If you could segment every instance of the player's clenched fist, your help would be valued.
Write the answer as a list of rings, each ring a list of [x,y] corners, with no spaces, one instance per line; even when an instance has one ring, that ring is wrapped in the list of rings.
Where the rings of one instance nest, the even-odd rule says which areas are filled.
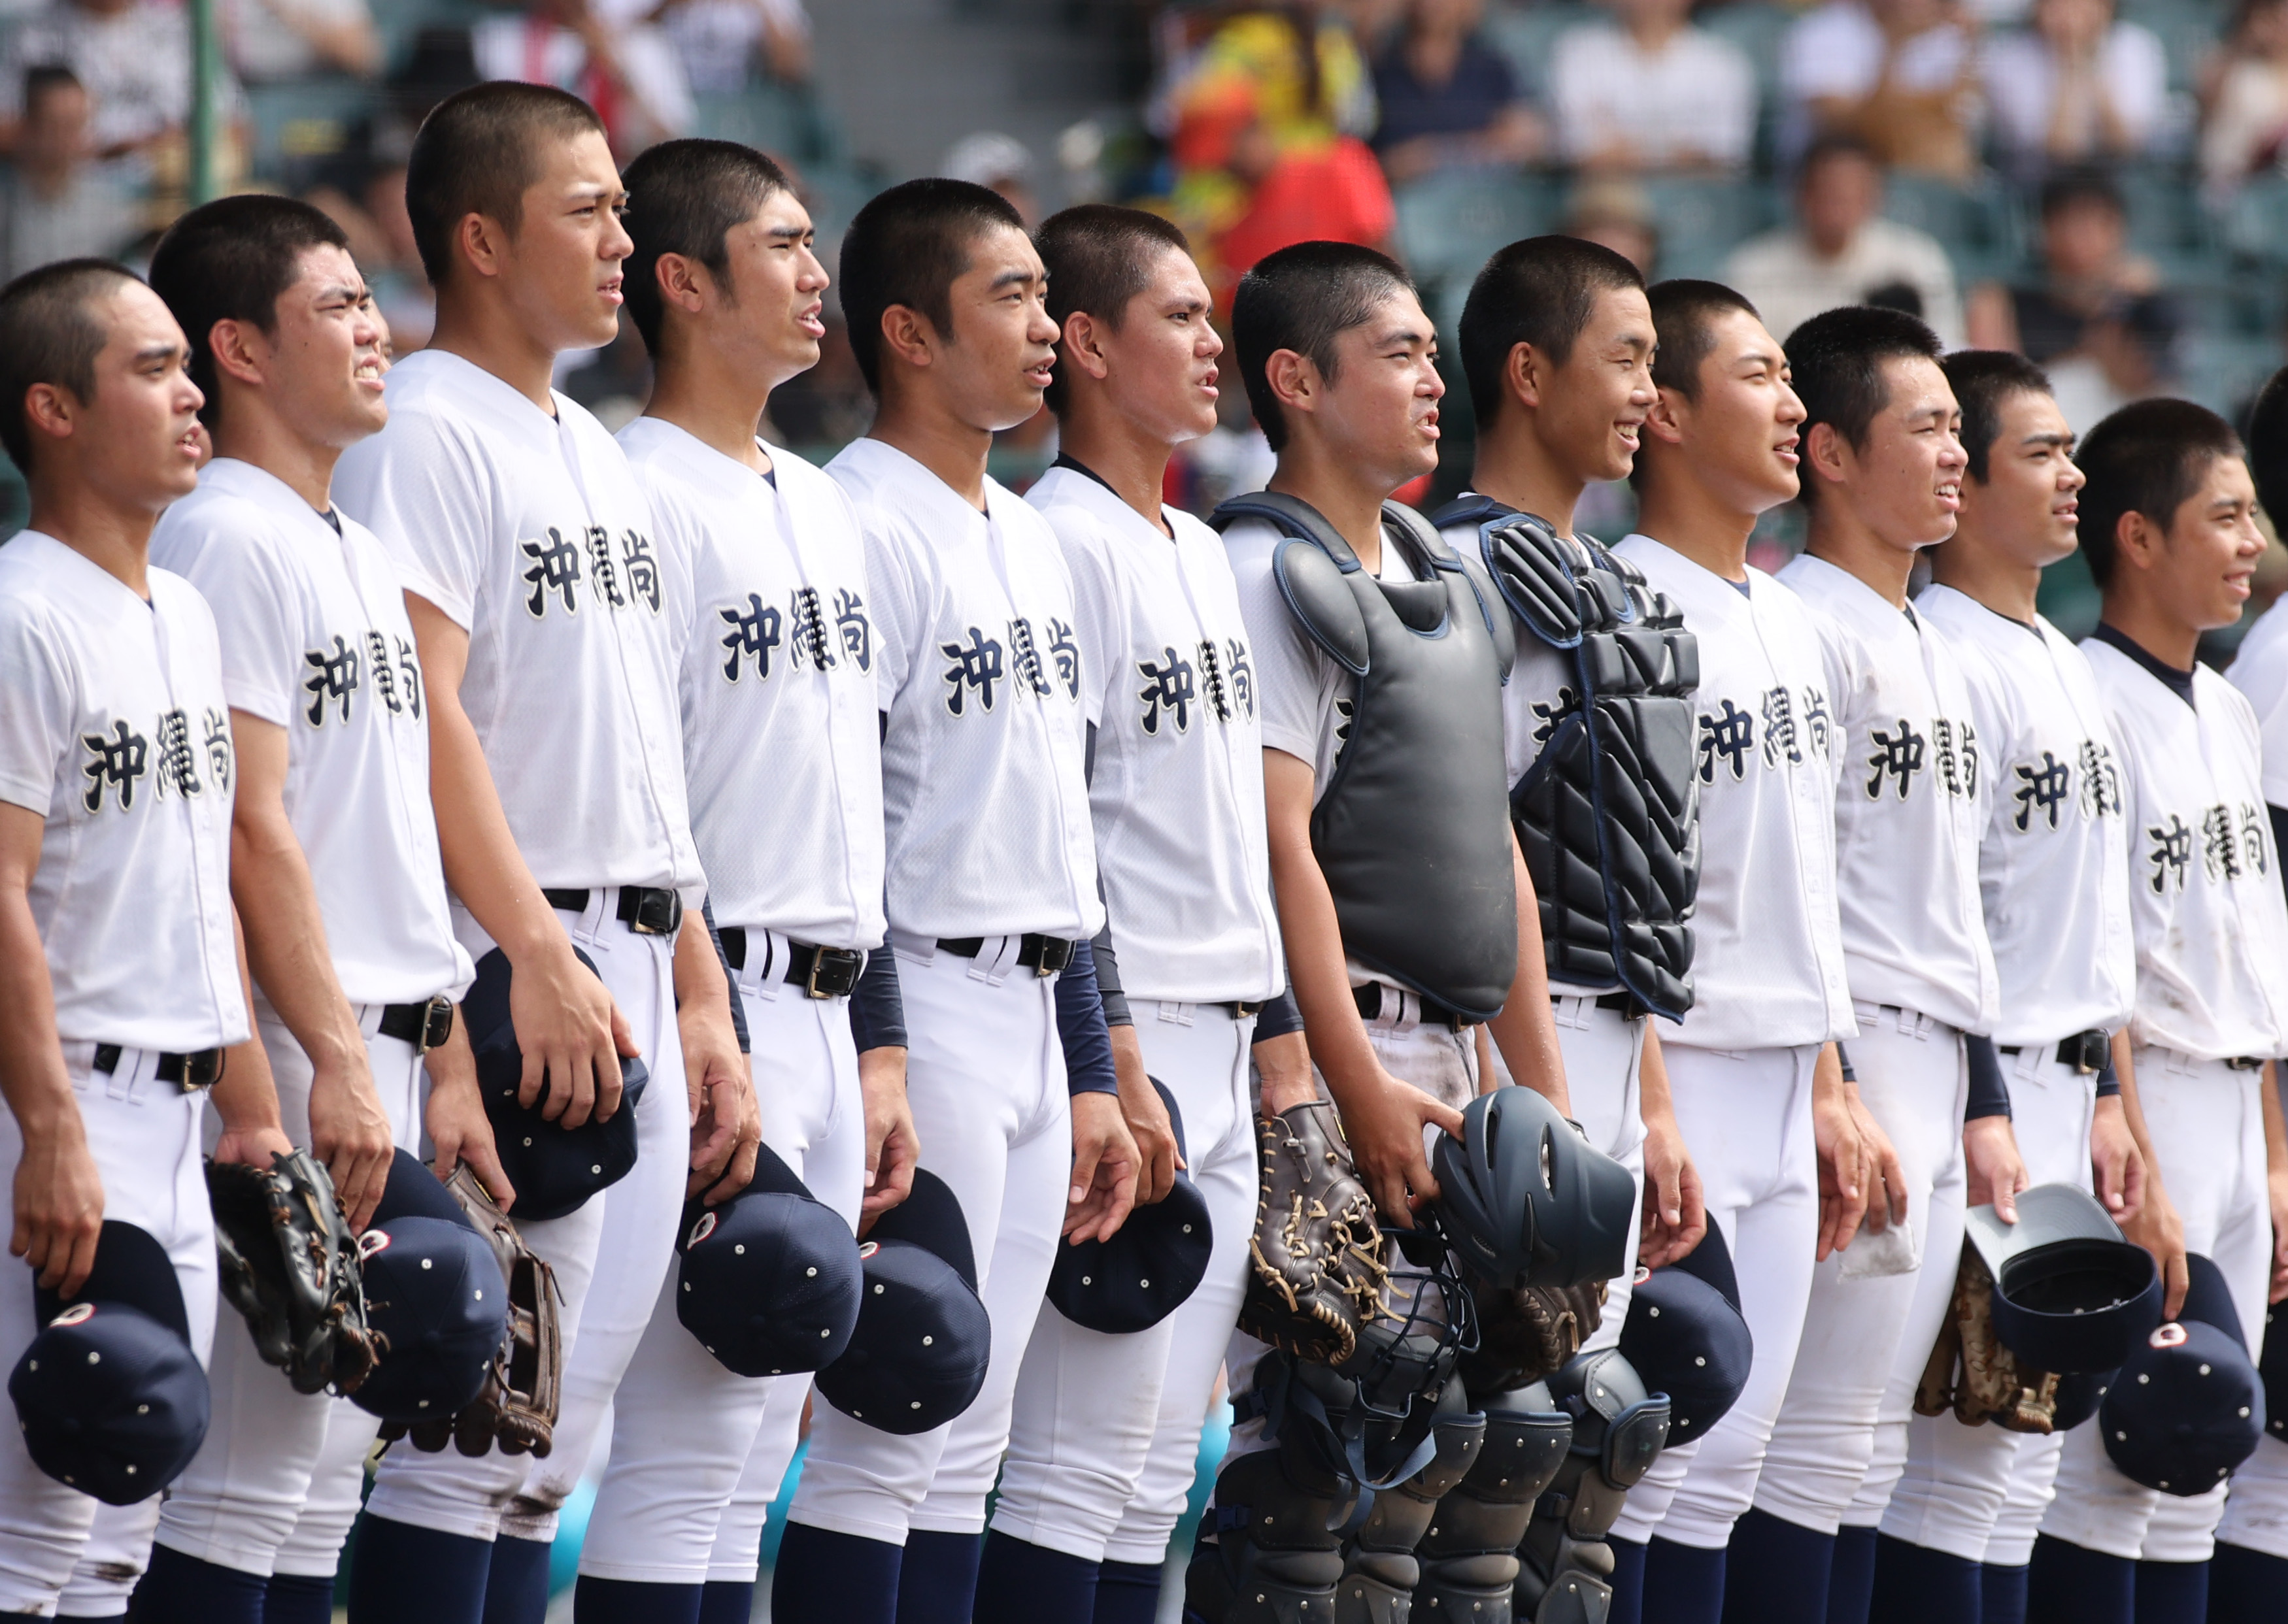
[[[629,1026],[602,980],[582,965],[562,935],[527,961],[514,963],[510,994],[512,1019],[524,1061],[519,1101],[528,1106],[546,1093],[543,1116],[567,1128],[609,1119],[619,1108],[622,1087],[620,1059],[638,1053]]]
[[[1347,1089],[1340,1105],[1343,1124],[1360,1176],[1386,1222],[1400,1227],[1412,1227],[1412,1214],[1439,1193],[1424,1146],[1425,1129],[1434,1126],[1458,1137],[1463,1129],[1459,1112],[1378,1070],[1370,1086]]]

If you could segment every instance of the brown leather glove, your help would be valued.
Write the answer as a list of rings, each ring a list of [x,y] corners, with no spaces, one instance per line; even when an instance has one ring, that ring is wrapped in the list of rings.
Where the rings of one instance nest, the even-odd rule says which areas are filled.
[[[270,1169],[210,1161],[204,1169],[215,1222],[221,1294],[245,1319],[260,1358],[284,1371],[298,1393],[353,1392],[373,1367],[377,1353],[367,1328],[359,1248],[325,1168],[305,1150],[274,1157]]]
[[[1353,1355],[1361,1327],[1390,1311],[1385,1246],[1371,1199],[1360,1183],[1335,1108],[1324,1101],[1309,1101],[1291,1106],[1275,1119],[1259,1119],[1260,1192],[1257,1225],[1251,1244],[1251,1271],[1237,1324],[1243,1332],[1307,1361],[1339,1365]]]

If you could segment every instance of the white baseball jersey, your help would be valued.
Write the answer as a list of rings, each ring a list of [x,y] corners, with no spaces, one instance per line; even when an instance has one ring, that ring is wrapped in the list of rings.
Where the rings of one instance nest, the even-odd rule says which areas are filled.
[[[1839,908],[1849,985],[1854,999],[1917,1011],[1965,1032],[1989,1034],[1997,1017],[1998,980],[1983,921],[1979,883],[1979,852],[1987,772],[1966,689],[1954,652],[1909,608],[1897,607],[1864,582],[1828,561],[1805,554],[1791,561],[1777,577],[1815,612],[1834,718]]]
[[[1915,599],[1916,609],[1956,650],[1977,733],[1988,810],[1979,856],[1983,915],[2002,991],[1993,1038],[2003,1046],[2038,1046],[2081,1031],[2117,1029],[2128,1021],[2135,982],[2125,822],[2109,725],[2086,656],[2044,619],[2029,626],[1997,613],[1954,589],[1934,584]]]
[[[1697,638],[1701,674],[1696,702],[1703,865],[1694,922],[1696,1001],[1678,1032],[1663,1034],[1663,1043],[1733,1051],[1818,1044],[1855,1031],[1839,922],[1833,754],[1843,745],[1830,695],[1816,616],[1785,584],[1751,566],[1744,590],[1649,537],[1633,534],[1616,549],[1676,603]]]
[[[2183,693],[2136,657],[2095,636],[2083,643],[2113,728],[2128,820],[2131,909],[2138,967],[2132,1041],[2205,1060],[2288,1054],[2288,991],[2282,979],[2288,959],[2288,905],[2284,902],[2261,780],[2260,741],[2255,716],[2244,695],[2211,669],[2197,666]]]
[[[806,943],[870,950],[884,940],[882,794],[874,658],[862,544],[850,504],[833,480],[794,455],[770,448],[770,480],[659,418],[638,417],[618,437],[652,503],[678,667],[692,822],[717,924],[769,928]]]
[[[1091,797],[1097,834],[1097,859],[1122,980],[1131,996],[1182,1002],[1261,1002],[1283,986],[1276,915],[1270,891],[1258,699],[1249,636],[1221,539],[1193,516],[1163,507],[1172,537],[1162,534],[1095,478],[1057,466],[1028,493],[1058,535],[1072,574],[1084,673],[1083,712],[1097,731]]]
[[[333,483],[338,505],[373,528],[391,552],[406,584],[471,634],[460,700],[481,741],[510,828],[535,880],[544,887],[674,886],[695,907],[705,887],[688,827],[672,649],[648,506],[617,444],[583,407],[557,392],[552,417],[499,378],[448,352],[425,350],[395,365],[385,379],[388,425],[343,455]]]
[[[282,804],[309,865],[333,964],[345,996],[354,1004],[410,1003],[463,988],[473,972],[451,929],[432,801],[423,679],[399,576],[377,537],[340,514],[340,533],[275,476],[243,461],[219,457],[202,471],[198,490],[167,509],[152,535],[152,560],[185,576],[204,595],[217,619],[229,706],[287,730],[289,755]]]
[[[50,535],[25,530],[0,548],[0,798],[44,818],[41,858],[28,896],[47,957],[60,1037],[163,1052],[193,1053],[247,1040],[249,1026],[237,965],[227,869],[234,762],[214,616],[190,583],[160,568],[148,571],[148,603],[117,578]]]
[[[2258,719],[2263,749],[2262,781],[2266,801],[2273,805],[2288,807],[2288,598],[2284,598],[2261,615],[2245,635],[2226,677],[2246,696]]]
[[[1084,672],[1069,574],[1055,534],[1036,510],[989,478],[981,513],[916,460],[877,440],[859,439],[837,456],[827,470],[851,498],[866,545],[866,577],[872,590],[878,703],[889,719],[882,741],[888,920],[894,928],[934,939],[1038,932],[1069,939],[1092,938],[1102,926],[1084,764]]]

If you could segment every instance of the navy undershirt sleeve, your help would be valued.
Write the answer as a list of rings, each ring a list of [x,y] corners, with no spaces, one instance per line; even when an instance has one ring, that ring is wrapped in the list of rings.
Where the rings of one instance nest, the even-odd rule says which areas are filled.
[[[743,1000],[736,989],[736,982],[711,913],[711,900],[703,900],[703,916],[711,941],[728,984],[730,1012],[740,1053],[751,1054],[751,1042],[743,1010]]]
[[[2013,1115],[2006,1083],[2001,1070],[1998,1054],[1991,1037],[1972,1035],[1965,1038],[1968,1071],[1968,1086],[1965,1115],[1966,1121],[1997,1116],[2007,1119]]]
[[[867,964],[852,995],[848,1010],[854,1045],[860,1053],[880,1048],[905,1048],[908,1043],[895,955],[886,942],[870,955]]]
[[[1070,963],[1057,978],[1054,993],[1058,1026],[1067,1067],[1069,1095],[1087,1092],[1117,1093],[1117,1083],[1103,1003],[1090,943],[1077,942]]]
[[[1283,991],[1266,1003],[1259,1014],[1252,1041],[1255,1045],[1304,1030],[1303,1024],[1291,994],[1291,989]]]

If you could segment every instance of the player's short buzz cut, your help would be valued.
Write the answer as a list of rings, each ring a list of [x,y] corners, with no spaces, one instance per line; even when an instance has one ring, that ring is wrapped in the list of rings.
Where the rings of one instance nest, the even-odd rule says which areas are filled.
[[[650,354],[659,354],[663,305],[655,277],[659,257],[673,253],[705,266],[728,300],[736,297],[730,281],[728,233],[753,218],[772,196],[792,190],[788,176],[772,158],[748,146],[716,139],[688,139],[666,141],[648,148],[631,163],[622,178],[630,199],[625,224],[634,248],[623,267],[625,305]]]
[[[1509,359],[1519,344],[1528,344],[1561,368],[1594,313],[1599,297],[1607,291],[1645,289],[1642,274],[1632,262],[1608,248],[1571,236],[1546,235],[1516,242],[1497,251],[1477,274],[1466,300],[1458,331],[1460,357],[1475,419],[1481,426],[1492,422],[1503,406]]]
[[[2243,446],[2227,421],[2207,408],[2181,398],[2156,398],[2132,402],[2106,417],[2080,441],[2076,459],[2087,479],[2078,496],[2080,545],[2099,587],[2109,585],[2117,557],[2119,521],[2133,511],[2165,530],[2182,504],[2197,491],[2216,459],[2244,456]]]
[[[1415,295],[1415,284],[1398,263],[1372,249],[1333,242],[1309,242],[1283,248],[1261,260],[1242,278],[1235,292],[1231,320],[1233,345],[1251,410],[1275,454],[1284,448],[1288,428],[1267,376],[1269,358],[1283,349],[1308,359],[1331,383],[1338,374],[1337,340],[1343,332],[1365,325],[1394,294]]]
[[[314,248],[348,248],[347,235],[335,221],[308,203],[282,195],[244,194],[211,201],[182,216],[163,236],[151,257],[149,282],[181,325],[190,346],[190,376],[207,399],[200,416],[211,428],[222,411],[211,342],[213,325],[225,320],[250,322],[266,335],[274,334],[278,299],[293,285],[302,257]]]
[[[2288,368],[2284,368],[2267,380],[2251,408],[2245,438],[2251,472],[2260,502],[2276,531],[2288,531]]]
[[[411,228],[425,275],[433,288],[443,288],[453,262],[453,242],[461,222],[473,213],[496,220],[512,234],[520,226],[523,194],[541,176],[548,144],[604,132],[599,115],[581,99],[550,86],[497,80],[469,87],[444,99],[425,116],[417,134],[406,165],[406,201]]]
[[[851,347],[870,391],[881,395],[881,318],[893,306],[902,306],[923,315],[941,337],[951,337],[951,286],[969,268],[973,245],[1000,227],[1024,232],[1023,219],[1008,202],[985,186],[947,178],[928,178],[905,182],[876,196],[858,211],[843,240],[838,275]]]
[[[1982,485],[1990,478],[1990,455],[2002,432],[2001,415],[2007,401],[2021,394],[2049,396],[2054,392],[2048,376],[2036,363],[2013,352],[1963,349],[1948,354],[1941,362],[1962,413],[1961,440],[1966,451],[1969,478]]]
[[[1069,208],[1049,218],[1036,233],[1035,242],[1048,274],[1047,310],[1061,329],[1070,314],[1083,312],[1118,331],[1131,301],[1148,287],[1159,256],[1170,250],[1189,254],[1189,242],[1179,227],[1157,215],[1117,205],[1093,203]],[[1053,369],[1045,400],[1053,412],[1062,413],[1066,398],[1064,366]]]
[[[32,472],[32,433],[24,405],[30,387],[42,384],[60,387],[83,402],[92,400],[96,388],[95,362],[108,339],[107,330],[90,307],[124,283],[139,280],[120,264],[97,257],[57,261],[26,273],[0,289],[0,445],[28,478]]]
[[[1733,289],[1709,280],[1672,279],[1653,285],[1648,291],[1657,345],[1651,374],[1656,386],[1688,400],[1698,399],[1701,367],[1714,349],[1714,324],[1727,316],[1738,313],[1760,321],[1760,314],[1751,301]]]
[[[1871,423],[1889,405],[1889,387],[1882,368],[1888,360],[1922,359],[1938,362],[1944,348],[1934,330],[1916,316],[1884,307],[1855,305],[1827,311],[1803,322],[1784,341],[1794,390],[1807,412],[1799,432],[1807,446],[1815,425],[1829,424],[1855,451],[1863,449]],[[1812,500],[1816,482],[1807,478],[1802,482],[1806,500]]]

